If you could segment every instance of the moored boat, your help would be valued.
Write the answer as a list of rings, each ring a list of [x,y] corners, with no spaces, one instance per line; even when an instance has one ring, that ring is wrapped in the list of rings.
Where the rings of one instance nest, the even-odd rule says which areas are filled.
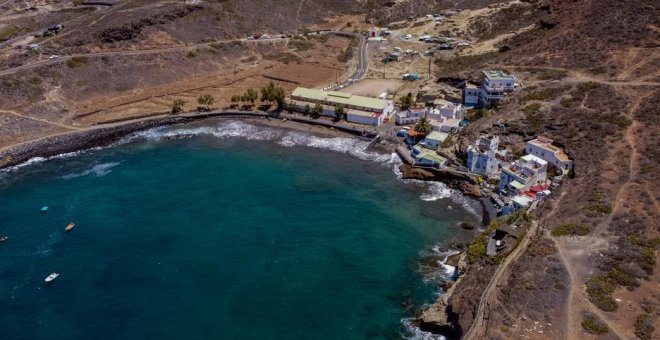
[[[74,228],[75,226],[75,224],[73,223],[69,223],[65,228],[64,230],[67,232],[68,232]]]
[[[50,283],[58,277],[60,275],[57,273],[52,273],[47,277],[45,278],[45,282],[48,283]]]

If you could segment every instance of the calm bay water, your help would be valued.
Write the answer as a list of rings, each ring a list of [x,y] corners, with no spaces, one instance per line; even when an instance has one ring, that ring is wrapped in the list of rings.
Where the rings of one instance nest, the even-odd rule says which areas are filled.
[[[371,154],[360,149],[366,143],[342,138],[331,139],[225,121],[218,126],[150,131],[131,143],[29,165],[0,176],[0,234],[11,238],[0,246],[0,339],[208,339],[336,339],[401,338],[402,319],[410,317],[416,308],[435,299],[436,286],[424,282],[417,265],[422,250],[470,238],[457,223],[477,220],[442,187],[398,181],[388,156]],[[43,279],[53,271],[62,274],[52,285],[46,286]],[[167,141],[166,136],[194,134],[193,138]],[[66,235],[62,229],[73,220],[76,229]],[[39,210],[46,204],[50,211],[43,216]]]

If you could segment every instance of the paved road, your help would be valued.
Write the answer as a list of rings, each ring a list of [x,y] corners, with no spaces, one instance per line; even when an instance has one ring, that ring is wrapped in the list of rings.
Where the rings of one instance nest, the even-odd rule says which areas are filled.
[[[339,89],[358,81],[362,79],[366,75],[368,67],[366,46],[367,48],[367,40],[365,36],[361,33],[339,32],[335,31],[331,31],[326,34],[332,34],[340,36],[355,37],[359,40],[358,59],[357,57],[358,62],[355,70],[348,79],[346,79],[336,84],[330,86],[328,89],[334,90]]]

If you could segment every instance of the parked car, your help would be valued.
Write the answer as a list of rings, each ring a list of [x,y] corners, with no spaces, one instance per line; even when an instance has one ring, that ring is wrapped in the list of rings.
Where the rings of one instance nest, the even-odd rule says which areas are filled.
[[[51,60],[57,59],[59,56],[57,55],[52,55],[48,58]]]

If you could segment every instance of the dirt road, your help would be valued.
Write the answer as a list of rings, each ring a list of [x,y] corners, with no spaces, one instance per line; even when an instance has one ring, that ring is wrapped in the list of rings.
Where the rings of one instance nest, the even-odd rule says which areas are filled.
[[[475,339],[475,340],[482,339],[487,328],[484,322],[484,315],[489,305],[491,298],[498,287],[501,281],[508,269],[510,264],[516,261],[525,251],[531,239],[531,236],[536,234],[539,225],[538,221],[534,220],[520,243],[505,259],[498,267],[491,280],[482,294],[477,307],[477,312],[472,325],[468,331],[464,335],[464,339],[468,340]]]

